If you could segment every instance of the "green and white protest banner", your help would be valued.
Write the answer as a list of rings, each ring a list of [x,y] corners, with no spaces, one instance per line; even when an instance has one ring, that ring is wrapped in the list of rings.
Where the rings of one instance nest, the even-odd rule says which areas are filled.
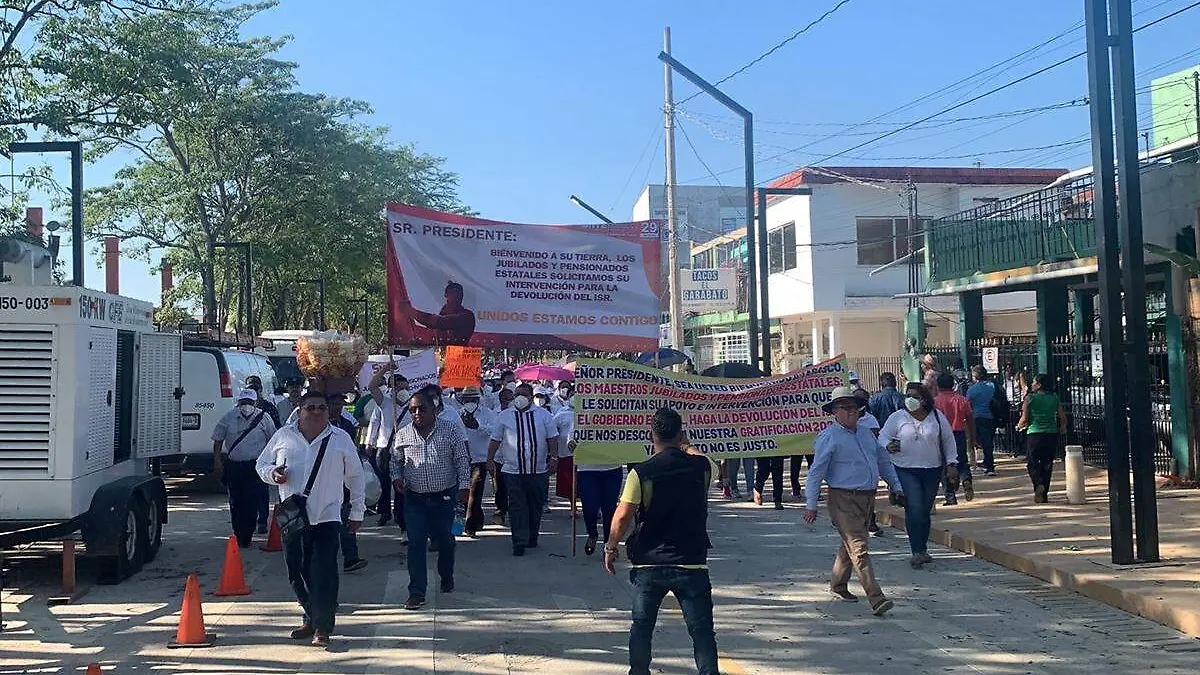
[[[578,360],[576,368],[576,417],[574,462],[578,464],[642,462],[651,452],[650,423],[656,410],[667,406],[681,413],[685,432],[692,446],[713,459],[809,454],[815,437],[833,418],[820,409],[835,387],[846,385],[847,372],[843,355],[834,359],[779,376],[749,379],[724,379],[678,374],[626,362],[587,358]]]

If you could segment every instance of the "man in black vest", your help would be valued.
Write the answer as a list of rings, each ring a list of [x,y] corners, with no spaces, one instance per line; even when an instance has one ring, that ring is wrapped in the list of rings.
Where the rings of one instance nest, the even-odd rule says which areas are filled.
[[[688,454],[681,449],[684,440],[681,415],[668,407],[655,412],[652,422],[653,457],[630,470],[611,527],[611,535],[604,549],[604,565],[609,574],[615,574],[616,547],[637,515],[638,522],[626,546],[632,569],[629,577],[634,588],[632,613],[633,617],[629,643],[631,675],[649,675],[653,632],[661,603],[668,592],[675,593],[693,642],[694,656],[699,675],[718,675],[718,659],[713,622],[713,605],[707,564],[707,494],[713,467],[706,457]]]

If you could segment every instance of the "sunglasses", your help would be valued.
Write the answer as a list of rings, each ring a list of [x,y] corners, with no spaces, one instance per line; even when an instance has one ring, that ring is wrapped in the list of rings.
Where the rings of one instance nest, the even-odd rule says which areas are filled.
[[[323,404],[315,404],[313,405],[308,405],[304,406],[304,410],[309,412],[324,411],[328,410],[328,406]]]

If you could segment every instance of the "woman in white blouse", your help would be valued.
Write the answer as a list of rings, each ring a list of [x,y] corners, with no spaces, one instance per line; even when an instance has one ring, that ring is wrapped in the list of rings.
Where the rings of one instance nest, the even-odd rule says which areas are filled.
[[[931,524],[931,513],[943,473],[949,473],[952,482],[957,480],[957,449],[950,423],[942,413],[936,411],[932,395],[924,385],[915,382],[906,385],[905,408],[894,413],[885,421],[879,435],[879,441],[889,452],[903,488],[906,527],[912,554],[910,565],[916,569],[933,560],[926,550]]]

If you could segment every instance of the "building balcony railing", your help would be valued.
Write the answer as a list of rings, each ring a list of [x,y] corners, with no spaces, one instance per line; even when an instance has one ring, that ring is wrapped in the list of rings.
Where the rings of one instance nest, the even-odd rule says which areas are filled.
[[[1092,206],[1092,178],[1088,175],[1064,184],[1050,187],[1028,194],[988,203],[979,207],[928,222],[926,236],[926,263],[930,282],[941,282],[1050,263],[1074,260],[1095,255],[1098,245]]]

